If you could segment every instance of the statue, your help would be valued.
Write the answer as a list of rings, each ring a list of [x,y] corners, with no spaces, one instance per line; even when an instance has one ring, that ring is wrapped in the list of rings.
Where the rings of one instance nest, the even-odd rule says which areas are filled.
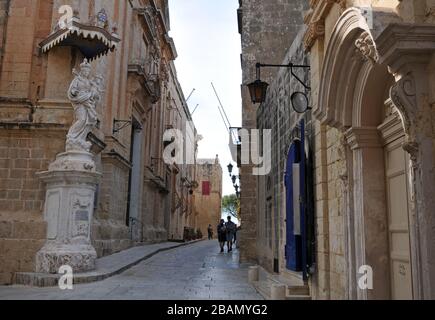
[[[91,80],[90,78],[91,70],[91,66],[86,59],[80,66],[80,72],[73,71],[75,77],[70,86],[68,92],[68,97],[74,109],[75,117],[75,121],[69,131],[67,136],[66,151],[80,151],[89,152],[91,147],[91,143],[87,141],[87,137],[93,127],[97,125],[98,119],[96,109],[96,107],[101,100],[103,91],[102,86],[103,79],[100,75]]]
[[[94,270],[97,253],[91,242],[91,230],[94,208],[95,194],[101,175],[97,170],[93,155],[90,151],[92,144],[86,140],[89,134],[98,121],[96,107],[101,102],[103,89],[103,77],[99,76],[91,77],[91,65],[86,59],[80,66],[80,72],[72,71],[75,76],[68,90],[68,98],[74,108],[75,120],[68,133],[66,143],[66,152],[58,154],[55,161],[50,164],[47,171],[38,173],[39,178],[46,183],[46,204],[43,212],[47,223],[47,236],[46,243],[36,255],[35,269],[37,273],[57,274],[62,266],[67,265],[71,267],[75,273]]]

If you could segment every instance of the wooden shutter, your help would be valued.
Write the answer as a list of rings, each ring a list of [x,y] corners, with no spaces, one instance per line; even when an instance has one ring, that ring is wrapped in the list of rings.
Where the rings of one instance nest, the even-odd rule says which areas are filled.
[[[202,184],[202,195],[205,196],[210,196],[210,182],[208,181],[203,181]]]

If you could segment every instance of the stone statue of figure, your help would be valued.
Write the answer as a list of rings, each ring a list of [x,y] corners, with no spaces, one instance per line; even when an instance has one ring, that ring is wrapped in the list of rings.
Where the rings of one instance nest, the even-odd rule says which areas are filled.
[[[86,59],[80,66],[80,72],[73,71],[75,77],[70,86],[68,92],[68,97],[74,109],[75,117],[75,121],[69,131],[67,136],[66,151],[80,151],[89,152],[91,147],[91,143],[87,141],[87,137],[90,132],[96,125],[98,121],[96,107],[100,101],[102,96],[102,86],[103,78],[97,75],[94,79],[90,79],[91,73],[91,66]]]

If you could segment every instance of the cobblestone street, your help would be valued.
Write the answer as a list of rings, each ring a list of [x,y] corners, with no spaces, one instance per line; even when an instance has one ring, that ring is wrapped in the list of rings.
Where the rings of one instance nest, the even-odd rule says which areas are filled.
[[[239,255],[237,249],[232,253],[220,254],[217,241],[205,241],[161,253],[143,262],[119,275],[104,281],[82,285],[75,285],[73,290],[63,291],[57,288],[32,288],[15,286],[11,287],[0,287],[0,300],[61,300],[65,299],[84,300],[97,300],[101,299],[116,300],[171,300],[175,299],[188,300],[193,299],[210,300],[224,300],[228,299],[247,300],[263,299],[248,282],[247,278],[248,274],[247,265],[239,265]]]

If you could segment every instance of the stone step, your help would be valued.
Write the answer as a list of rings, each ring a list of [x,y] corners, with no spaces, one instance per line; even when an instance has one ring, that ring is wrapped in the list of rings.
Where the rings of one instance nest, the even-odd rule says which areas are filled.
[[[306,284],[305,286],[288,286],[287,289],[287,295],[292,296],[309,296],[310,294],[309,288]]]
[[[272,284],[283,285],[287,286],[286,294],[289,296],[310,296],[309,286],[306,284],[295,284],[295,281],[286,278],[280,275],[272,274],[268,274],[267,278]]]
[[[298,300],[302,301],[306,300],[309,301],[307,300],[312,300],[311,296],[307,295],[288,295],[287,297],[286,295],[286,300]]]
[[[309,289],[307,285],[302,287],[287,287],[287,291],[285,300],[313,300],[309,294]],[[272,281],[269,279],[263,280],[252,283],[255,289],[262,295],[265,300],[271,300],[271,292],[273,284],[278,284],[276,280]]]
[[[265,300],[270,300],[271,298],[271,286],[270,282],[266,280],[267,281],[262,280],[264,281],[260,281],[254,282],[252,283],[255,289],[262,295]]]

